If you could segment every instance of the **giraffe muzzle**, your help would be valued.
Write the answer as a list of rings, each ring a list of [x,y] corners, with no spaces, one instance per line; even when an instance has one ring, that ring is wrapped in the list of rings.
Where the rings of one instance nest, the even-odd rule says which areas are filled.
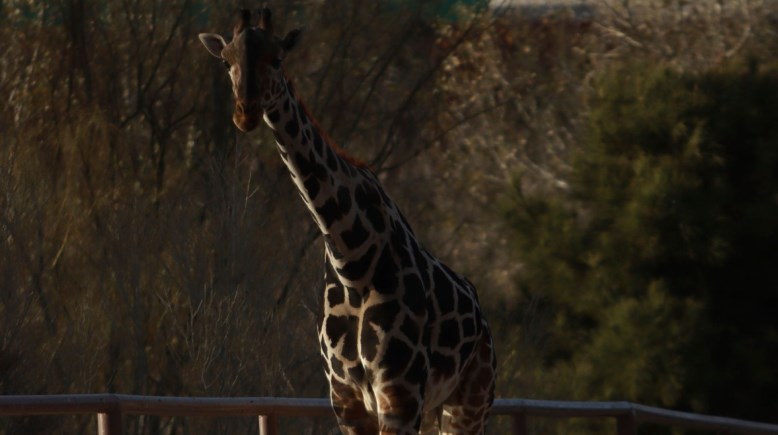
[[[242,101],[236,101],[233,119],[234,124],[243,132],[250,132],[259,125],[261,117],[261,111],[259,103],[256,101],[250,101],[246,102]]]

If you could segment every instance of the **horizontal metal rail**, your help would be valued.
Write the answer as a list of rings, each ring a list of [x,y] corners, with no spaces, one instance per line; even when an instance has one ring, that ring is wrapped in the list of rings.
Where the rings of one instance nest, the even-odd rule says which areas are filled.
[[[124,415],[189,416],[209,417],[248,416],[259,418],[259,435],[273,435],[278,433],[278,418],[282,416],[327,417],[333,416],[328,399],[258,397],[252,398],[170,397],[111,394],[84,394],[80,395],[34,395],[0,396],[0,416],[97,414],[99,435],[117,435],[122,433],[122,419]],[[520,399],[496,399],[491,414],[510,416],[513,422],[513,433],[517,435],[528,434],[527,417],[580,418],[616,418],[618,435],[636,435],[638,424],[647,423],[715,431],[721,433],[752,435],[778,434],[778,425],[721,417],[709,416],[669,410],[625,402],[585,402]]]
[[[626,402],[589,402],[518,399],[496,399],[491,414],[516,416],[521,420],[528,416],[566,418],[616,418],[618,424],[617,434],[622,435],[630,435],[636,433],[636,426],[641,423],[650,423],[674,427],[689,428],[735,434],[778,434],[778,425],[755,422],[731,418],[704,415],[670,410]],[[518,434],[526,433],[526,422],[523,429],[516,429],[514,424],[514,432]]]

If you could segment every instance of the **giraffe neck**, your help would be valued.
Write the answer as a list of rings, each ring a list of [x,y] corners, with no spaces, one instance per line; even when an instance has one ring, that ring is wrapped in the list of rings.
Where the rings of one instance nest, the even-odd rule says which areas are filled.
[[[309,114],[282,72],[272,89],[276,90],[275,95],[264,107],[264,120],[274,133],[278,150],[304,202],[325,238],[328,255],[342,265],[356,262],[371,263],[374,251],[389,235],[388,205],[392,203],[384,193],[376,177],[368,168],[342,153]]]

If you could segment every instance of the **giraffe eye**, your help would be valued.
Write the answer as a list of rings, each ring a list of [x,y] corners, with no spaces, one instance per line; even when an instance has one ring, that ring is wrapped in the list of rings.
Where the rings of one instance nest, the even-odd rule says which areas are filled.
[[[222,62],[225,68],[229,70],[231,66],[226,60],[222,60]]]

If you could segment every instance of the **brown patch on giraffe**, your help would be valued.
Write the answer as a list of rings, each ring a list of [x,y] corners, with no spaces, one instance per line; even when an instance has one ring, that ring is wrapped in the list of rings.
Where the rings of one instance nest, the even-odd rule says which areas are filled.
[[[365,409],[363,395],[349,386],[331,378],[330,380],[332,407],[341,426],[346,426],[353,430],[349,433],[360,434],[375,434],[377,431],[376,418]]]
[[[468,402],[467,400],[467,405],[468,405],[475,408],[480,407],[484,402],[483,398],[484,399],[482,395],[480,395],[474,394],[470,396]]]
[[[379,411],[385,420],[403,422],[415,417],[419,414],[420,410],[419,402],[412,391],[402,385],[393,384],[382,387],[379,402]]]

